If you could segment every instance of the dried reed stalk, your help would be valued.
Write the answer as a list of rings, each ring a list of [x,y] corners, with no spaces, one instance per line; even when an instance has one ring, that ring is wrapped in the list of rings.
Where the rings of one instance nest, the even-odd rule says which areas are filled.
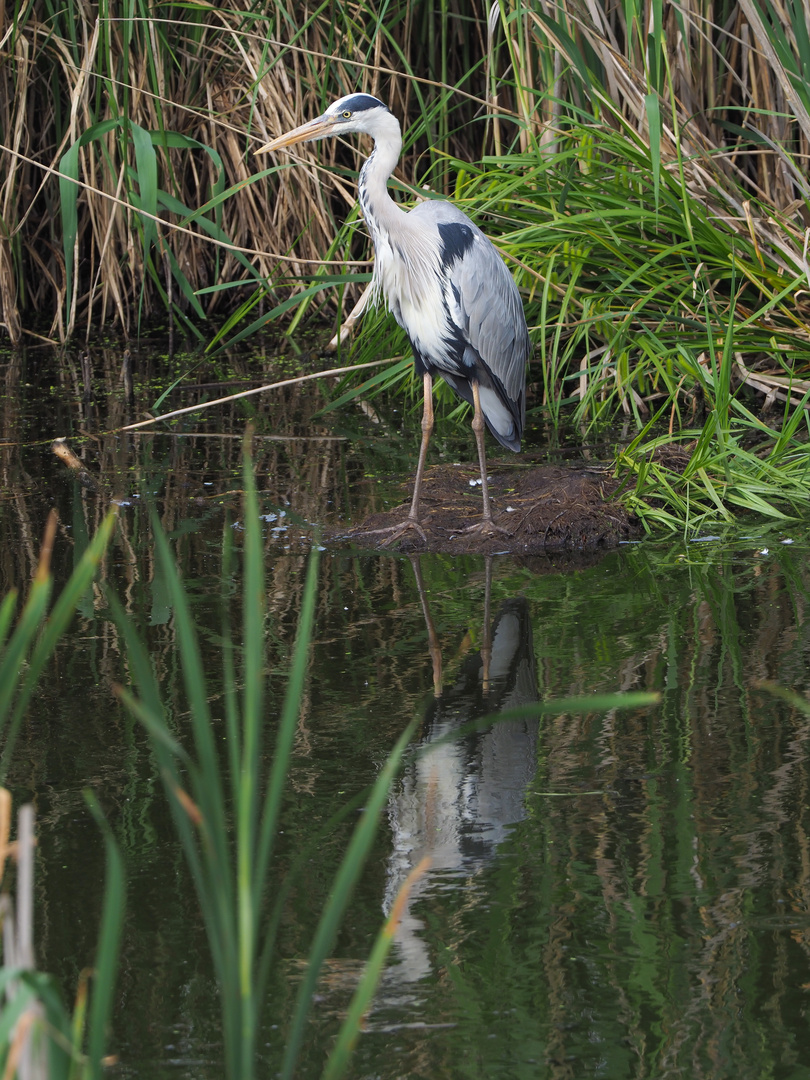
[[[128,334],[139,319],[164,313],[171,305],[183,318],[234,310],[261,287],[271,293],[282,278],[305,277],[326,256],[342,263],[361,261],[370,254],[364,232],[347,230],[331,250],[340,223],[355,211],[354,177],[365,148],[331,143],[301,149],[300,163],[257,179],[250,147],[320,111],[327,99],[356,90],[379,94],[411,122],[412,144],[396,175],[406,184],[420,184],[427,169],[432,187],[451,194],[454,174],[446,156],[475,161],[487,153],[507,153],[515,131],[501,120],[512,115],[518,122],[517,147],[557,149],[570,110],[594,107],[598,123],[624,127],[660,156],[663,169],[684,169],[689,194],[794,267],[800,264],[807,187],[802,166],[810,151],[808,101],[790,66],[802,49],[787,8],[690,0],[664,10],[662,25],[652,0],[612,6],[601,0],[506,0],[496,6],[473,0],[461,15],[414,0],[391,5],[383,34],[371,9],[355,3],[311,11],[306,22],[295,0],[274,0],[258,13],[235,1],[177,9],[176,19],[100,19],[95,5],[72,0],[63,8],[34,5],[0,14],[0,145],[9,152],[0,156],[0,303],[7,334],[17,343],[25,320],[43,316],[62,340],[81,329],[85,336],[112,318]],[[87,140],[79,153],[76,239],[66,261],[61,245],[64,221],[52,178],[43,185],[42,176],[79,137]],[[155,178],[142,175],[134,139],[136,130],[152,133]],[[601,90],[587,102],[580,70],[583,55],[601,67]],[[154,185],[159,226],[138,214]],[[185,219],[208,204],[206,228]],[[755,118],[758,145],[739,133]],[[746,192],[767,209],[745,212]],[[345,298],[349,307],[359,299],[359,288],[351,286]],[[230,240],[234,250],[222,250],[215,238]]]

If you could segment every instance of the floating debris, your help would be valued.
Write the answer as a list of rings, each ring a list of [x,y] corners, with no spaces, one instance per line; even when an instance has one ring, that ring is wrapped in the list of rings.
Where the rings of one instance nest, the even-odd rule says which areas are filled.
[[[52,452],[69,468],[75,472],[81,485],[91,492],[96,493],[100,492],[100,486],[98,481],[91,473],[70,447],[65,438],[57,438],[51,445]]]

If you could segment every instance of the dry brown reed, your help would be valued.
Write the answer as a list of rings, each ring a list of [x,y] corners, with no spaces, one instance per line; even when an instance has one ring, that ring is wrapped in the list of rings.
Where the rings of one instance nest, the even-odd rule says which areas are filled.
[[[396,176],[412,188],[428,173],[432,187],[449,192],[448,156],[471,160],[537,145],[553,151],[572,116],[634,132],[642,145],[653,145],[663,168],[684,168],[689,194],[782,257],[791,270],[802,266],[806,185],[802,173],[810,139],[807,102],[786,55],[773,45],[777,26],[799,64],[803,45],[789,6],[775,6],[766,17],[752,0],[714,4],[698,0],[667,6],[660,26],[652,0],[609,6],[601,0],[506,0],[439,6],[428,0],[403,0],[387,7],[384,23],[371,6],[355,2],[311,11],[293,0],[276,0],[257,13],[235,3],[184,5],[169,14],[141,5],[137,19],[77,0],[60,9],[43,0],[0,14],[0,320],[13,344],[35,323],[59,340],[112,323],[131,335],[143,318],[165,317],[167,306],[190,322],[234,310],[261,284],[306,277],[327,258],[339,268],[370,256],[362,232],[333,249],[337,223],[354,214],[354,181],[362,149],[333,144],[302,148],[292,168],[281,162],[257,180],[250,147],[318,112],[332,98],[357,89],[382,96],[411,126],[408,151]],[[53,174],[66,150],[79,140],[77,221],[73,249],[64,254],[65,208]],[[152,135],[155,177],[146,176],[132,142],[135,126]],[[154,198],[160,224],[149,234],[149,199]],[[770,216],[747,204],[744,193],[770,209]],[[744,129],[755,119],[756,146]],[[582,74],[598,72],[601,86]]]

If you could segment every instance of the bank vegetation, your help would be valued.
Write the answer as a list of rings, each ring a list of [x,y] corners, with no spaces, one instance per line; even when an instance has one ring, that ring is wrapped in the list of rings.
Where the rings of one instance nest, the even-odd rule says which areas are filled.
[[[810,381],[807,163],[810,140],[810,35],[805,4],[689,0],[679,5],[643,0],[610,5],[601,0],[348,3],[96,4],[35,0],[6,6],[0,20],[0,295],[3,327],[13,344],[33,333],[60,342],[91,339],[104,326],[133,337],[146,320],[170,319],[208,349],[243,340],[263,329],[296,330],[305,318],[338,325],[353,308],[369,276],[371,251],[355,203],[355,175],[367,146],[327,141],[269,161],[252,159],[252,150],[351,90],[379,95],[405,122],[405,152],[392,184],[405,204],[430,192],[454,198],[498,243],[522,289],[536,351],[530,375],[536,407],[548,418],[586,425],[625,416],[635,437],[616,452],[631,503],[647,522],[679,526],[743,509],[793,515],[806,504]],[[359,361],[408,352],[382,312],[368,316],[351,353]]]

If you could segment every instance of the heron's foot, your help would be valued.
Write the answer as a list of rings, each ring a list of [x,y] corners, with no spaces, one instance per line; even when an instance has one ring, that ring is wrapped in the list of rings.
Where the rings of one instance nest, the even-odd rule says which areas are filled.
[[[403,521],[394,525],[376,529],[364,531],[363,535],[369,536],[376,535],[392,534],[383,541],[381,546],[389,546],[397,541],[408,531],[412,529],[417,532],[425,544],[427,544],[426,534],[417,519],[409,517]]]
[[[482,518],[482,520],[464,529],[464,533],[469,533],[478,532],[485,536],[495,536],[499,534],[511,536],[511,532],[506,528],[496,525],[491,518]]]

